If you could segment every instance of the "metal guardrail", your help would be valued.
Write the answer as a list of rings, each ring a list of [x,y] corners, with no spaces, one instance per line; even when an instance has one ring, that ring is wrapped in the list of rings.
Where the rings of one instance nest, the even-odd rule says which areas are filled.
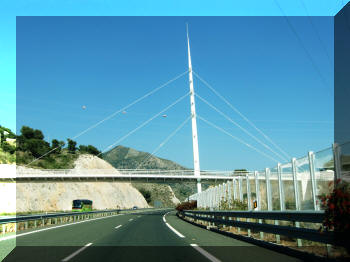
[[[41,226],[45,225],[44,220],[51,219],[56,219],[54,224],[58,224],[58,218],[60,218],[60,223],[63,223],[61,218],[66,218],[66,222],[74,222],[77,220],[92,219],[90,218],[112,215],[132,211],[140,211],[151,210],[155,208],[142,208],[138,209],[124,209],[104,210],[98,211],[76,212],[68,212],[49,214],[29,215],[12,217],[0,218],[0,223],[2,226],[2,234],[4,235],[6,232],[6,224],[11,224],[16,223],[15,230],[16,233],[18,229],[18,224],[25,221],[24,229],[28,229],[28,222],[34,221],[34,228],[38,227],[37,226],[37,221],[41,221]]]
[[[316,212],[312,211],[308,212],[294,211],[273,211],[269,212],[261,211],[195,211],[186,210],[178,212],[178,215],[184,219],[189,218],[195,221],[202,221],[209,222],[210,225],[215,226],[229,226],[251,230],[279,235],[284,235],[292,238],[309,240],[311,241],[335,245],[343,245],[335,240],[333,232],[320,232],[318,229],[304,228],[296,226],[297,222],[316,223],[321,223],[324,218],[324,212],[320,211]],[[264,223],[264,220],[287,221],[292,222],[295,226],[290,226],[280,225],[277,223],[272,224]],[[256,219],[260,222],[251,222],[247,219]],[[247,222],[239,221],[241,218],[246,218]]]

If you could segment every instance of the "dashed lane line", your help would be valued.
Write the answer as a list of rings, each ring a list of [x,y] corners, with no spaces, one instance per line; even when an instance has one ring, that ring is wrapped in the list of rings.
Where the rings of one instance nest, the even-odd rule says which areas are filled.
[[[209,253],[205,250],[200,247],[196,244],[190,244],[191,246],[204,256],[208,259],[213,262],[221,262],[221,261]]]
[[[64,262],[68,261],[80,253],[88,247],[92,245],[92,243],[89,243],[87,244],[83,247],[79,249],[67,257],[62,260],[62,262]]]
[[[119,225],[114,228],[117,229],[121,227],[123,225]]]

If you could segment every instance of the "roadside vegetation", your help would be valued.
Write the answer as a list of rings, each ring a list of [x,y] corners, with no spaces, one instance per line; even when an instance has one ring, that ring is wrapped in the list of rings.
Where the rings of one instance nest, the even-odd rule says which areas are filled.
[[[0,126],[0,163],[4,164],[8,164],[15,163],[16,161],[16,157],[15,153],[16,149],[15,142],[16,135],[9,129],[5,127]]]
[[[1,143],[0,152],[0,164],[11,163],[16,163],[19,165],[28,165],[33,168],[54,169],[66,169],[73,168],[74,162],[80,154],[91,154],[97,156],[101,153],[97,148],[91,145],[81,145],[77,146],[77,142],[68,138],[66,142],[60,140],[54,139],[50,142],[46,141],[43,133],[41,130],[32,128],[27,126],[22,127],[19,135],[14,134],[10,129],[0,126]]]

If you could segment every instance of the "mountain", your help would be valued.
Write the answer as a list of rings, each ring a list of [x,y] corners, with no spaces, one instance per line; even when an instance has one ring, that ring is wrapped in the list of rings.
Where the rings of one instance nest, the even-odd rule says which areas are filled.
[[[173,170],[180,170],[189,169],[172,161],[154,156],[150,156],[150,153],[135,150],[135,149],[122,146],[119,145],[106,153],[102,154],[102,158],[114,167],[118,169],[150,169]],[[165,185],[154,183],[150,184],[138,183],[133,183],[134,187],[152,192],[151,203],[158,201],[162,201],[164,206],[170,206],[171,203],[175,204],[176,201],[173,201],[170,193],[174,192],[175,196],[181,201],[185,199],[190,195],[196,192],[196,183],[186,182],[188,183],[179,183],[173,182],[168,184],[171,188],[171,192],[163,193],[169,189]]]
[[[102,154],[102,158],[109,163],[114,167],[118,169],[150,169],[173,170],[183,170],[188,168],[182,166],[170,160],[165,159],[150,155],[150,153],[134,150],[136,149],[125,147],[120,145],[107,152]]]

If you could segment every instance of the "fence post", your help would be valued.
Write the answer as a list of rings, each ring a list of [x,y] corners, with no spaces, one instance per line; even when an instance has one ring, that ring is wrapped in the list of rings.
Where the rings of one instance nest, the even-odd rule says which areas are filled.
[[[239,180],[239,197],[240,201],[243,201],[243,197],[242,184],[242,177],[239,177],[238,182]]]
[[[292,158],[292,168],[293,178],[294,192],[295,200],[296,210],[299,211],[300,209],[299,193],[298,186],[297,176],[296,163],[296,158]],[[302,246],[302,243],[301,239],[297,239],[297,246],[300,247]],[[296,228],[300,226],[300,224],[297,220],[295,223]]]
[[[284,191],[284,187],[282,179],[282,170],[281,165],[282,164],[278,163],[277,168],[278,175],[279,191],[280,205],[280,209],[281,211],[285,210],[285,200]]]
[[[282,176],[282,172],[281,165],[279,162],[277,165],[278,180],[279,192],[280,205],[280,209],[281,211],[285,210],[284,186],[283,187]],[[280,241],[280,235],[276,234],[276,241],[279,245]],[[279,221],[277,220],[275,220],[275,225],[279,225]]]
[[[296,210],[300,211],[300,206],[299,193],[297,177],[296,162],[296,158],[292,158],[292,166],[293,180],[294,192],[295,200]]]
[[[310,152],[308,152],[309,167],[310,171],[311,185],[313,202],[314,210],[319,210],[319,206],[317,202],[317,189],[315,175],[314,155],[314,154],[311,150]]]
[[[258,172],[256,171],[254,171],[255,183],[256,197],[257,205],[257,209],[259,210],[261,209],[260,194],[260,190],[258,176]]]
[[[334,177],[334,181],[341,178],[341,162],[340,158],[341,154],[340,148],[341,149],[337,143],[334,143],[332,146],[333,151],[334,165],[335,174]]]
[[[228,198],[229,208],[231,208],[232,198],[232,182],[230,181],[227,182],[228,186]]]
[[[251,192],[250,187],[249,174],[246,174],[246,181],[247,193],[248,209],[250,212],[252,208],[251,205]],[[248,232],[248,237],[252,236],[251,235],[251,231],[249,227]],[[247,222],[250,222],[250,220],[248,217]]]
[[[237,198],[237,180],[235,179],[233,179],[233,192],[234,200],[238,199]]]
[[[267,207],[268,211],[272,211],[273,207],[272,209],[272,196],[271,192],[270,175],[270,170],[271,169],[267,168],[265,170],[265,179],[266,185],[267,201]]]
[[[261,203],[260,192],[259,177],[258,177],[259,175],[258,171],[254,171],[255,181],[256,194],[257,206],[258,211],[262,210],[261,209]],[[264,237],[264,233],[262,232],[260,232],[260,239],[264,240],[263,239]],[[261,225],[262,223],[262,219],[258,219],[258,221]]]

